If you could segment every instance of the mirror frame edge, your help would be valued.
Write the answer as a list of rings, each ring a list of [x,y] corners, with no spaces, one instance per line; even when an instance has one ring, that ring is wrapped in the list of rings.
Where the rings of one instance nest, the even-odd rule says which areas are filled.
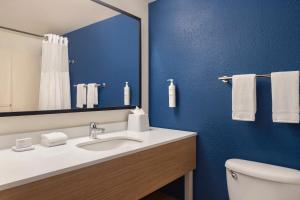
[[[111,9],[126,15],[135,19],[139,22],[139,28],[138,26],[139,32],[139,39],[138,37],[139,43],[139,73],[138,71],[139,79],[139,98],[138,96],[139,101],[139,105],[133,106],[124,106],[108,107],[104,108],[78,109],[55,110],[33,111],[8,112],[0,112],[0,117],[9,117],[20,116],[41,115],[56,114],[71,113],[92,112],[100,111],[119,110],[126,110],[135,108],[137,106],[141,108],[142,104],[142,35],[141,18],[128,12],[100,0],[89,0],[91,1]]]

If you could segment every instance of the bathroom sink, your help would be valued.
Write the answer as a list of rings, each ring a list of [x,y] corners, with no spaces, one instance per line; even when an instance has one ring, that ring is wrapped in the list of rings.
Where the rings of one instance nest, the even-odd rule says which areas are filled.
[[[119,148],[130,147],[138,144],[144,141],[135,138],[127,137],[115,137],[113,138],[102,139],[98,139],[91,141],[85,142],[77,144],[76,146],[83,149],[91,151],[107,151]]]

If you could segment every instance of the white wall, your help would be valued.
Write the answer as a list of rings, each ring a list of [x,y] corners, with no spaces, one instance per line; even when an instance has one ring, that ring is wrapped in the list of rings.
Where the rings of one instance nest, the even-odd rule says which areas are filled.
[[[97,112],[75,113],[64,114],[42,115],[30,116],[10,117],[6,117],[0,118],[0,135],[19,132],[23,132],[30,131],[51,129],[69,127],[88,124],[89,122],[94,121],[101,123],[123,121],[127,120],[128,110],[117,110],[115,111],[101,111]],[[148,111],[148,0],[104,0],[105,2],[120,8],[129,12],[141,18],[142,20],[142,88],[142,106],[144,110]]]
[[[41,42],[41,39],[27,36],[10,31],[2,30],[0,28],[0,67],[1,71],[0,84],[1,85],[0,94],[0,112],[7,111],[13,112],[22,111],[29,111],[38,110],[39,89],[40,75]]]
[[[1,40],[0,42],[0,67],[1,71],[0,76],[0,112],[4,112],[12,110],[11,109],[11,60],[9,56],[10,56],[8,51],[3,51],[1,47],[6,45],[1,45]],[[1,38],[1,33],[0,36]]]

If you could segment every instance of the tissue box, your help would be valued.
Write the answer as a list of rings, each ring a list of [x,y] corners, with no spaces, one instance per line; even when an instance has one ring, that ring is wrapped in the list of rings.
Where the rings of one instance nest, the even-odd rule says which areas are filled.
[[[131,131],[139,132],[148,131],[149,129],[149,118],[147,114],[129,114],[128,119],[128,130]]]

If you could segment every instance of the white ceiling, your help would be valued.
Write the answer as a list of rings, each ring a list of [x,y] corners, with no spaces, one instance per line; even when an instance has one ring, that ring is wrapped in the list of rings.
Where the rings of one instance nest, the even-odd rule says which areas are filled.
[[[107,19],[120,13],[89,0],[0,0],[0,26],[2,26],[32,33],[42,35],[48,33],[53,33],[61,35],[102,20]]]

